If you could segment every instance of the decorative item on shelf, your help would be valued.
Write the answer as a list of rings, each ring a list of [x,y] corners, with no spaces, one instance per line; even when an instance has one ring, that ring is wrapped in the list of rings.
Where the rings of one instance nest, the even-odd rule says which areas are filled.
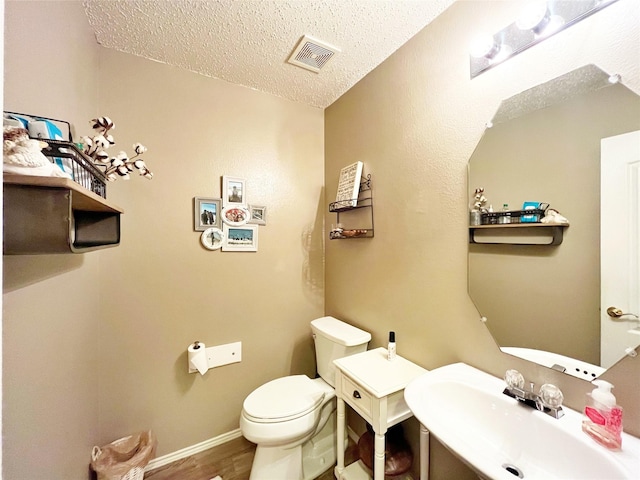
[[[473,200],[470,207],[470,211],[469,224],[474,226],[476,225],[480,225],[482,221],[482,213],[487,211],[486,205],[487,199],[484,194],[484,187],[477,187],[474,192]]]
[[[342,236],[347,238],[354,237],[362,236],[367,234],[369,230],[365,229],[348,229],[342,231]]]
[[[336,203],[339,203],[345,207],[349,206],[354,207],[357,205],[358,193],[359,195],[363,166],[363,162],[358,161],[341,169],[339,177],[336,199]]]
[[[332,239],[337,238],[341,238],[342,237],[342,233],[344,229],[342,224],[340,223],[336,223],[338,224],[332,224],[330,232],[330,238]]]
[[[525,201],[523,204],[523,211],[531,211],[531,213],[525,214],[520,215],[520,223],[535,223],[540,221],[540,214],[538,213],[540,206],[540,202],[535,202]]]
[[[372,231],[365,229],[334,229],[330,231],[330,239],[342,239],[349,238],[364,237],[370,234]]]
[[[480,211],[486,211],[486,204],[488,200],[484,194],[484,187],[476,187],[474,194],[474,199],[473,203],[472,208],[476,209]]]
[[[546,210],[545,216],[541,219],[541,223],[550,224],[567,224],[569,223],[568,219],[561,214],[558,210],[550,208]]]
[[[506,202],[503,206],[500,216],[498,218],[498,224],[508,224],[512,223],[511,218],[511,213],[509,209],[509,206]]]
[[[153,174],[147,167],[144,161],[139,157],[147,151],[146,147],[140,143],[135,143],[133,147],[135,154],[131,159],[124,151],[120,151],[116,156],[110,157],[106,151],[110,146],[115,144],[113,136],[108,132],[116,127],[109,117],[103,116],[91,120],[90,122],[95,133],[93,137],[87,136],[83,136],[81,140],[83,152],[93,160],[94,164],[104,169],[104,173],[108,181],[114,181],[118,178],[129,179],[129,173],[138,170],[140,175],[152,180]]]
[[[52,118],[22,113],[3,111],[3,121],[4,125],[24,128],[28,131],[31,138],[39,140],[53,140],[71,142],[71,127],[69,122]]]
[[[66,172],[56,164],[49,161],[47,157],[42,153],[42,149],[48,145],[45,142],[30,138],[28,132],[25,128],[12,126],[4,126],[3,131],[3,172],[25,175],[72,178],[70,174]]]

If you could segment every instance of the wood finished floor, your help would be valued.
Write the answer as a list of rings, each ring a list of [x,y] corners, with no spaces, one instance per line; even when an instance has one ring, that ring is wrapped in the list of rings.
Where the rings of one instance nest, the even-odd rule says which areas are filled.
[[[248,480],[255,451],[255,445],[241,437],[226,443],[151,471],[145,474],[145,480],[209,480],[218,475],[224,480]],[[357,445],[350,441],[345,456],[347,465],[357,458]],[[334,480],[333,467],[315,480]],[[288,480],[286,479],[272,479],[276,480]]]

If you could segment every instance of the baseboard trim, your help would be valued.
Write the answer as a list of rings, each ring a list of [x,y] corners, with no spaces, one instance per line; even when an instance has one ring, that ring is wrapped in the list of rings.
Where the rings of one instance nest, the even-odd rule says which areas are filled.
[[[225,443],[242,436],[240,429],[239,428],[223,434],[209,439],[199,443],[162,456],[151,460],[145,468],[145,472],[148,472],[166,465],[173,462],[190,456]]]
[[[146,473],[169,464],[175,461],[183,459],[206,450],[233,440],[242,436],[239,428],[196,444],[162,456],[151,460],[145,468]],[[351,427],[347,427],[347,434],[349,438],[357,444],[359,437]]]

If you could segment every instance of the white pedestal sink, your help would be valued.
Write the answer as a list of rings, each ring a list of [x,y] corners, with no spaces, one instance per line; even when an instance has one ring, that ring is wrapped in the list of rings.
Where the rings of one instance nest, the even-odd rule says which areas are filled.
[[[556,419],[503,394],[504,381],[463,363],[458,363],[432,370],[411,382],[405,389],[405,401],[415,416],[438,440],[485,479],[512,480],[519,477],[528,480],[597,480],[640,479],[640,439],[623,433],[622,451],[616,452],[610,451],[599,445],[581,430],[582,414],[566,407],[562,418]]]

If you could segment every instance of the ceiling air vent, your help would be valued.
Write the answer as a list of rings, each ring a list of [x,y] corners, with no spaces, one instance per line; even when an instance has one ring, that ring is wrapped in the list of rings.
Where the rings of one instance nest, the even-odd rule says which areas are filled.
[[[304,35],[288,60],[289,63],[317,73],[337,54],[341,50],[332,46],[306,35]]]

